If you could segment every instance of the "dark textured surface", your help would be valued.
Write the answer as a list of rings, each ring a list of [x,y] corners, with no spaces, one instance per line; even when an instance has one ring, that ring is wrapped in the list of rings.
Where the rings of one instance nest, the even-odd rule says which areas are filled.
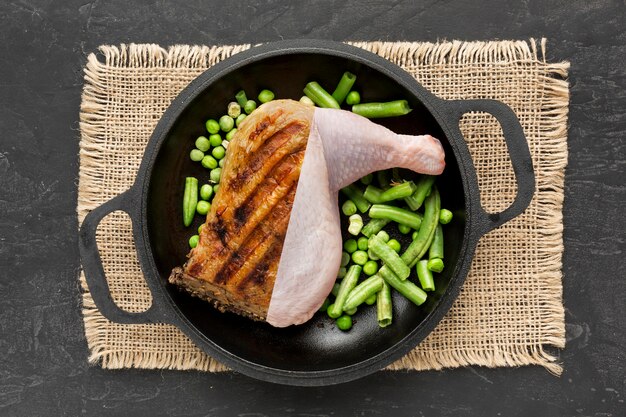
[[[7,1],[0,5],[0,237],[0,415],[172,415],[261,416],[292,415],[315,416],[343,415],[512,416],[622,416],[626,414],[626,266],[622,259],[625,239],[626,168],[626,7],[622,1],[526,1],[505,6],[500,1],[360,2],[312,2],[306,7],[290,2],[248,3],[187,1],[183,7],[160,1],[130,5],[128,1],[86,2],[43,0],[39,1]],[[568,346],[559,356],[566,370],[560,379],[540,368],[498,369],[468,368],[441,372],[381,373],[341,386],[311,389],[276,386],[233,374],[129,370],[112,372],[88,367],[79,306],[77,228],[75,212],[78,165],[78,116],[84,60],[99,44],[129,42],[229,44],[304,37],[340,40],[407,40],[523,38],[547,36],[549,60],[571,60],[570,158],[566,175],[564,280]]]

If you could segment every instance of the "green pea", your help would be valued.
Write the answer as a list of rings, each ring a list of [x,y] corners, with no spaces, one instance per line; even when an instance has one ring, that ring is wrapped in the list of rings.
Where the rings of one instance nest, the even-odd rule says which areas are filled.
[[[229,131],[226,135],[226,140],[231,141],[233,137],[237,131],[237,128],[233,128],[233,129]]]
[[[328,307],[329,307],[330,303],[330,302],[329,298],[326,298],[323,303],[319,310],[321,312],[326,312]]]
[[[219,189],[219,184],[216,184],[213,186],[214,194],[218,194],[217,193]]]
[[[390,239],[386,244],[396,252],[399,253],[401,249],[401,246],[399,242],[395,239]]]
[[[337,278],[339,279],[343,278],[347,274],[347,270],[346,267],[340,267],[338,272],[337,274]]]
[[[450,210],[446,209],[441,209],[440,212],[440,220],[439,220],[441,224],[447,224],[451,221],[453,217],[453,213]]]
[[[203,167],[209,169],[213,169],[217,167],[218,163],[216,159],[210,155],[207,155],[202,158],[202,162],[201,163]]]
[[[194,235],[192,236],[191,236],[188,243],[191,248],[195,248],[197,245],[199,241],[199,237],[198,235]]]
[[[377,299],[377,294],[373,294],[365,300],[365,303],[368,305],[372,305],[376,303]]]
[[[193,149],[190,153],[190,159],[195,162],[201,161],[204,157],[204,152],[198,149]]]
[[[362,250],[358,250],[353,253],[352,254],[352,261],[356,264],[361,266],[365,265],[368,260],[368,256],[366,252]]]
[[[411,227],[406,225],[400,224],[398,224],[398,230],[403,234],[407,234],[411,232]]]
[[[414,231],[412,234],[412,240],[415,240],[416,239],[418,235],[418,231]]]
[[[345,101],[347,105],[352,105],[359,104],[360,102],[360,94],[356,91],[350,91],[347,96]]]
[[[344,248],[346,252],[350,253],[354,253],[357,249],[357,244],[356,240],[352,239],[349,239],[344,242]]]
[[[273,92],[267,89],[265,89],[260,92],[258,96],[258,100],[262,103],[266,103],[273,100],[275,96]]]
[[[363,177],[362,177],[360,181],[365,185],[368,185],[372,183],[373,179],[373,174],[371,173]]]
[[[234,119],[227,115],[223,115],[225,116],[220,117],[219,122],[220,129],[224,132],[229,132],[234,126]]]
[[[200,189],[200,195],[201,199],[207,201],[211,198],[213,194],[213,190],[212,186],[208,184],[204,184]]]
[[[242,121],[247,117],[246,114],[242,113],[236,118],[235,123],[238,128]]]
[[[341,315],[343,316],[337,318],[336,323],[338,328],[343,331],[347,331],[351,329],[352,325],[352,320],[351,316],[347,315]]]
[[[349,216],[353,215],[357,212],[357,208],[355,204],[352,200],[346,200],[342,205],[342,211],[344,215]]]
[[[346,252],[342,252],[341,263],[341,267],[346,267],[350,261],[350,255]]]
[[[222,139],[220,135],[218,134],[213,134],[209,136],[210,145],[214,147],[220,146],[222,143]]]
[[[357,310],[356,306],[355,308],[347,310],[344,310],[344,311],[347,315],[351,316],[355,314],[356,314]]]
[[[219,159],[223,159],[225,155],[225,148],[222,146],[218,146],[214,148],[213,148],[211,153],[213,157],[219,160]]]
[[[253,100],[249,100],[245,103],[244,108],[245,113],[249,114],[256,109],[257,105],[255,101]]]
[[[220,168],[223,168],[225,162],[225,158],[221,159],[220,159],[218,164]]]
[[[202,200],[197,203],[196,209],[197,213],[201,215],[205,215],[209,212],[211,205],[209,202]]]
[[[363,251],[367,251],[368,247],[368,238],[364,237],[360,237],[357,241],[357,245],[358,249]]]
[[[221,168],[215,168],[211,170],[209,175],[210,179],[210,181],[214,183],[218,183],[220,182],[221,172]]]
[[[378,264],[376,261],[370,260],[365,263],[363,267],[363,271],[366,275],[371,276],[375,274],[378,270]]]
[[[201,136],[196,139],[195,144],[196,148],[203,152],[205,152],[209,150],[210,146],[210,142],[205,136]]]
[[[206,123],[206,129],[210,134],[214,134],[219,132],[220,126],[218,122],[217,121],[213,119],[209,119]]]
[[[198,227],[198,234],[200,234],[201,233],[203,228],[204,228],[205,224],[204,223],[202,224]]]

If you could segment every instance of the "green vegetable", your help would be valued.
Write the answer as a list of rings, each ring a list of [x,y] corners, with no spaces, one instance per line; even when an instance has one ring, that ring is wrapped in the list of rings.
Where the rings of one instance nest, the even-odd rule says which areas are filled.
[[[342,313],[344,304],[349,294],[356,285],[362,270],[361,266],[357,265],[352,265],[349,269],[347,275],[342,279],[338,293],[337,293],[335,301],[333,305],[329,307],[328,314],[332,317],[334,316],[339,317]]]
[[[380,269],[378,273],[387,283],[401,294],[414,303],[419,306],[425,302],[427,298],[427,294],[421,289],[409,280],[402,280],[386,265]]]
[[[418,235],[418,231],[414,231],[412,234],[411,238],[413,239],[411,240],[415,240],[416,239]]]
[[[392,304],[391,293],[390,288],[387,282],[383,282],[383,285],[381,289],[377,294],[376,305],[377,303],[377,318],[379,327],[383,328],[389,326],[392,322]]]
[[[213,190],[212,186],[208,184],[205,184],[201,186],[200,191],[200,198],[203,200],[207,201],[211,198],[213,194]]]
[[[223,146],[218,146],[212,149],[212,156],[218,160],[224,158],[225,154],[225,150]]]
[[[342,76],[335,90],[332,94],[332,96],[339,105],[342,104],[346,97],[350,91],[356,80],[356,76],[351,73],[346,71]]]
[[[363,196],[361,192],[358,187],[353,184],[348,186],[341,189],[341,190],[349,199],[353,201],[357,208],[361,213],[365,213],[369,209],[371,205]]]
[[[442,259],[440,258],[434,258],[428,260],[427,266],[430,271],[439,273],[443,271],[444,267],[444,263]]]
[[[241,106],[236,102],[230,102],[227,107],[227,113],[231,118],[236,119],[241,113]]]
[[[400,184],[393,186],[386,190],[381,193],[379,197],[381,202],[386,202],[405,198],[411,196],[416,189],[415,184],[411,181],[407,182],[404,182]]]
[[[344,313],[345,313],[350,316],[354,315],[355,313],[356,315],[357,309],[358,308],[353,308],[355,309],[345,310],[344,309]]]
[[[214,183],[218,183],[220,182],[221,172],[221,168],[216,168],[211,170],[209,175],[210,177],[210,181]]]
[[[338,328],[343,331],[347,331],[351,329],[352,325],[352,319],[350,315],[342,315],[341,317],[337,318],[336,323]]]
[[[410,197],[405,198],[405,202],[406,202],[410,209],[414,211],[420,208],[424,201],[426,197],[430,194],[433,183],[434,184],[436,177],[429,175],[422,175],[416,185],[415,192]]]
[[[258,98],[259,102],[264,103],[271,101],[275,98],[275,94],[271,91],[267,89],[264,89],[259,93]]]
[[[347,96],[345,101],[347,105],[351,106],[360,103],[360,94],[356,91],[351,91]]]
[[[235,123],[238,128],[240,125],[247,116],[246,114],[242,113],[236,118]]]
[[[196,148],[201,151],[204,152],[208,151],[210,147],[210,143],[208,139],[204,136],[200,136],[196,139],[195,144]]]
[[[229,132],[234,126],[234,119],[228,115],[223,115],[225,116],[220,117],[219,122],[220,129],[224,132]]]
[[[428,260],[420,260],[417,264],[416,268],[419,281],[421,286],[424,291],[434,291],[435,289],[434,281],[432,273],[428,268]]]
[[[353,235],[356,236],[360,233],[363,227],[363,221],[362,217],[358,214],[354,214],[349,217],[349,221],[348,232]]]
[[[204,228],[205,224],[204,223],[202,224],[198,227],[198,234],[200,234],[201,233],[203,228]]]
[[[250,114],[251,113],[256,109],[257,105],[255,101],[253,100],[249,100],[245,103],[244,108],[244,110],[246,114]]]
[[[441,224],[447,224],[451,221],[453,217],[453,213],[449,210],[445,209],[441,209],[440,212],[440,220],[439,220]]]
[[[374,260],[368,260],[363,266],[363,271],[366,275],[371,276],[375,274],[378,270],[378,263]],[[368,253],[368,258],[369,256],[369,251]]]
[[[340,283],[335,283],[332,288],[331,293],[334,297],[336,297],[339,291],[340,287]]]
[[[218,134],[213,134],[209,136],[209,139],[211,146],[216,147],[221,145],[222,143],[222,139],[220,135]]]
[[[186,227],[190,226],[193,220],[196,211],[196,207],[198,200],[198,180],[193,177],[186,177],[185,181],[185,185],[183,199],[183,222]]]
[[[387,243],[387,245],[397,253],[399,253],[401,249],[401,246],[398,240],[394,239],[390,239]]]
[[[368,237],[370,237],[375,234],[382,230],[382,228],[391,220],[383,219],[371,219],[363,228],[361,231],[362,234]]]
[[[375,261],[380,259],[372,250],[368,248],[367,252],[369,259]]]
[[[377,233],[377,236],[382,239],[385,243],[389,242],[390,238],[389,234],[384,230],[382,230]]]
[[[365,300],[365,303],[370,306],[376,303],[377,298],[377,294],[373,294]],[[385,285],[384,283],[383,285]]]
[[[429,259],[433,259],[437,258],[444,259],[444,244],[443,231],[440,224],[436,227],[432,242],[429,248]]]
[[[206,130],[211,134],[215,134],[219,132],[220,127],[218,122],[217,121],[213,119],[208,119],[205,125],[206,126]]]
[[[209,169],[213,169],[217,167],[218,166],[218,162],[217,161],[214,157],[210,155],[207,155],[202,158],[201,163],[203,167]]]
[[[383,202],[382,198],[381,197],[384,192],[383,190],[371,184],[367,186],[365,191],[363,195],[365,199],[374,204],[379,204]]]
[[[352,260],[356,265],[363,266],[367,263],[368,259],[367,252],[366,252],[362,250],[357,250],[351,256]]]
[[[351,200],[347,200],[343,203],[342,208],[343,215],[350,216],[356,213],[357,209],[356,205]]]
[[[368,278],[356,286],[349,294],[343,306],[344,311],[350,310],[356,308],[366,301],[366,299],[375,294],[382,289],[384,281],[379,275],[375,275]]]
[[[308,97],[317,105],[324,108],[332,108],[339,109],[340,107],[336,100],[317,83],[318,82],[313,81],[308,83],[303,90],[304,94]]]
[[[214,192],[216,195],[219,189],[219,184],[215,184],[213,187]]]
[[[225,137],[228,141],[232,140],[232,139],[236,133],[237,132],[237,128],[233,128],[227,133]]]
[[[211,205],[209,202],[202,200],[197,202],[196,209],[197,213],[201,215],[205,215],[209,212]]]
[[[333,303],[329,305],[326,311],[327,315],[331,318],[336,319],[340,317],[341,316],[341,312],[337,313],[335,310],[334,306],[335,304]]]
[[[343,246],[346,252],[350,253],[350,254],[356,251],[358,246],[356,240],[354,239],[349,239],[345,241]]]
[[[401,234],[406,234],[410,233],[412,229],[408,226],[402,224],[398,224],[398,230],[399,230]]]
[[[387,170],[381,170],[383,171],[378,171],[376,174],[378,183],[380,188],[385,189],[389,187],[390,182],[389,175],[389,171]]]
[[[368,250],[368,238],[364,237],[359,237],[359,238],[357,241],[357,246],[359,250],[363,250],[364,251]]]
[[[324,300],[324,301],[322,305],[320,307],[318,311],[322,312],[326,312],[326,311],[330,304],[330,301],[328,297]]]
[[[361,178],[360,181],[365,185],[370,185],[373,180],[373,175],[374,174],[370,173]]]
[[[303,104],[311,106],[315,106],[315,104],[310,98],[305,95],[301,97],[299,101]]]
[[[247,101],[247,97],[245,92],[244,90],[240,90],[235,96],[237,102],[240,106],[240,108],[243,108],[245,105]]]
[[[341,263],[341,267],[343,267],[347,266],[350,261],[350,254],[346,252],[342,252]]]
[[[391,269],[401,280],[406,280],[410,274],[410,269],[406,264],[394,250],[378,236],[372,236],[369,241],[369,247],[376,255],[380,257],[387,267]]]
[[[196,247],[199,241],[199,237],[198,235],[194,235],[192,236],[191,236],[188,242],[190,247],[192,249]]]
[[[370,209],[369,214],[371,218],[376,218],[392,220],[398,223],[403,224],[417,230],[419,229],[422,222],[422,217],[420,214],[401,208],[388,205],[378,204],[373,204]]]
[[[398,100],[382,103],[366,103],[356,104],[352,106],[352,112],[368,118],[380,118],[393,117],[405,115],[412,111],[406,100]]]
[[[339,279],[345,277],[345,276],[347,272],[346,267],[340,267],[337,274],[337,278]]]
[[[190,153],[190,159],[195,162],[201,161],[204,156],[204,154],[201,150],[197,149],[193,149]]]
[[[218,166],[221,168],[223,168],[225,161],[225,159],[220,159],[222,160],[219,160]]]
[[[439,219],[440,201],[439,193],[436,187],[433,187],[432,191],[425,201],[425,210],[424,219],[422,223],[422,227],[418,229],[418,235],[415,240],[412,241],[402,256],[404,262],[412,268],[417,262],[427,251],[434,236],[437,224]]]

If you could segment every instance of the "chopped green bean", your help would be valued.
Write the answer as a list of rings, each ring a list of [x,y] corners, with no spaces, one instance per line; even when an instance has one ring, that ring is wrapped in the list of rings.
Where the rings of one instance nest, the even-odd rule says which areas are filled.
[[[315,104],[310,98],[305,95],[304,95],[299,99],[300,103],[310,106],[315,106]]]
[[[209,136],[209,139],[211,146],[216,147],[222,145],[222,139],[220,135],[216,133]]]
[[[200,198],[203,200],[207,201],[211,198],[213,194],[213,190],[212,186],[208,184],[205,184],[201,186],[200,191]]]
[[[350,72],[346,71],[342,76],[335,90],[332,94],[332,96],[338,104],[342,104],[346,97],[350,91],[356,80],[356,76]]]
[[[359,237],[357,241],[357,246],[359,250],[367,251],[368,249],[368,238],[361,236],[363,237]]]
[[[331,318],[336,319],[340,317],[341,316],[341,312],[336,312],[334,307],[334,303],[333,303],[329,305],[326,311],[327,315]]]
[[[358,244],[357,246],[357,241],[354,239],[349,239],[345,241],[343,246],[346,252],[350,253],[350,254],[355,252],[357,250]]]
[[[382,230],[383,227],[390,222],[390,220],[384,219],[371,219],[363,228],[361,231],[362,234],[368,237],[370,237],[375,234]]]
[[[368,259],[367,252],[362,250],[358,250],[353,253],[352,254],[351,258],[352,260],[356,265],[363,266],[367,263]]]
[[[200,136],[195,140],[195,145],[197,149],[203,152],[207,152],[209,150],[210,146],[210,141],[204,136]]]
[[[441,224],[447,224],[451,221],[453,217],[453,213],[449,210],[445,209],[441,209],[440,212],[440,220],[439,220]]]
[[[440,201],[439,193],[436,187],[433,187],[431,192],[425,201],[425,212],[422,226],[418,231],[418,235],[415,240],[412,241],[402,256],[404,262],[412,268],[417,262],[427,251],[434,236],[437,224],[439,219]]]
[[[371,276],[375,274],[378,270],[378,263],[374,260],[368,260],[363,266],[363,271],[366,275]],[[369,251],[368,253],[368,258],[369,256]]]
[[[237,102],[240,106],[242,108],[244,107],[248,99],[244,90],[240,90],[237,94],[236,92],[235,98]]]
[[[211,205],[209,202],[202,200],[198,202],[196,206],[196,210],[199,215],[205,215],[209,212]]]
[[[376,302],[377,306],[377,318],[379,327],[383,328],[389,326],[392,322],[392,303],[390,287],[385,280],[381,289],[377,294]]]
[[[434,281],[432,273],[428,268],[428,260],[420,260],[417,264],[416,268],[419,281],[421,286],[424,291],[434,291],[435,289]]]
[[[190,226],[193,220],[196,211],[196,207],[198,200],[198,180],[194,177],[186,177],[185,181],[185,185],[183,199],[183,222],[186,227]]]
[[[389,242],[390,238],[389,234],[384,230],[382,230],[377,233],[377,236],[382,239],[385,243]]]
[[[386,266],[387,266],[402,280],[406,280],[410,274],[410,269],[394,250],[378,236],[372,236],[369,241],[369,248],[382,259]]]
[[[346,200],[342,205],[342,211],[344,215],[349,216],[353,215],[357,212],[357,208],[353,201],[349,200]]]
[[[341,317],[337,318],[336,323],[338,328],[343,331],[347,331],[351,329],[353,322],[352,324],[352,319],[350,315],[342,315]]]
[[[234,126],[234,119],[228,115],[223,115],[219,120],[220,129],[224,132],[229,132]]]
[[[384,282],[382,278],[377,275],[373,275],[354,287],[348,296],[343,306],[344,311],[350,310],[356,308],[366,301],[366,299],[380,291]]]
[[[348,186],[341,189],[341,190],[349,199],[353,201],[357,208],[361,213],[365,213],[369,209],[371,205],[364,197],[360,189],[353,184]]]
[[[383,202],[382,198],[381,197],[384,191],[381,189],[371,184],[367,186],[365,191],[363,195],[365,199],[374,204],[379,204]]]
[[[407,101],[405,100],[398,100],[382,103],[363,103],[352,105],[352,112],[368,118],[378,118],[395,117],[405,115],[412,111]]]
[[[428,260],[427,266],[430,271],[439,273],[443,271],[444,267],[444,263],[442,259],[440,258],[434,258]]]
[[[389,285],[395,289],[405,297],[414,303],[419,306],[425,302],[427,298],[427,295],[424,291],[409,280],[402,280],[386,265],[380,269],[378,273]]]
[[[332,108],[339,109],[340,107],[336,100],[317,83],[315,81],[307,83],[303,91],[305,95],[311,99],[314,103],[321,107],[326,108]]]
[[[422,222],[422,216],[417,213],[397,207],[381,204],[373,204],[370,209],[369,214],[371,218],[379,218],[391,220],[410,227],[414,229],[419,229]]]
[[[257,98],[258,98],[259,102],[264,103],[271,101],[275,98],[275,94],[270,90],[266,89],[263,89],[259,94]]]
[[[199,242],[199,237],[198,235],[194,235],[192,236],[191,236],[188,242],[190,247],[192,249],[196,247]]]
[[[210,155],[207,155],[202,158],[201,163],[204,168],[210,169],[214,169],[218,166],[218,162],[217,161],[214,157]]]
[[[245,113],[249,115],[251,113],[257,108],[257,103],[253,100],[249,100],[245,103],[244,108]]]
[[[363,220],[360,214],[354,214],[350,216],[349,215],[349,220],[348,233],[349,233],[355,236],[358,236],[361,231],[363,227]]]
[[[394,239],[390,239],[387,243],[387,245],[397,253],[399,253],[401,249],[401,246],[398,240]]]
[[[416,184],[416,188],[414,193],[410,196],[405,199],[405,203],[406,202],[410,209],[414,211],[419,209],[423,203],[426,197],[430,194],[433,183],[434,184],[436,177],[429,175],[422,175]]]
[[[437,258],[444,259],[444,245],[443,230],[440,224],[435,228],[435,233],[429,248],[429,259],[433,259]]]
[[[236,119],[241,113],[241,106],[236,102],[230,102],[227,107],[227,113],[231,118]]]
[[[367,252],[369,259],[375,261],[380,259],[372,250],[368,248]]]
[[[329,309],[329,315],[332,314],[338,317],[342,313],[344,304],[349,294],[356,285],[358,281],[360,274],[362,270],[362,267],[358,265],[352,265],[349,269],[347,275],[342,279],[339,290],[336,296],[335,302]]]
[[[216,120],[212,119],[208,119],[206,123],[206,130],[211,134],[215,134],[219,132],[220,128],[219,124]]]
[[[190,153],[190,159],[195,162],[201,161],[204,156],[204,154],[201,150],[197,149],[193,149]]]
[[[416,188],[415,184],[411,180],[391,187],[380,194],[380,202],[386,202],[405,198],[411,196],[414,192]]]
[[[360,103],[360,94],[356,91],[351,91],[347,96],[345,101],[347,105],[351,106]]]

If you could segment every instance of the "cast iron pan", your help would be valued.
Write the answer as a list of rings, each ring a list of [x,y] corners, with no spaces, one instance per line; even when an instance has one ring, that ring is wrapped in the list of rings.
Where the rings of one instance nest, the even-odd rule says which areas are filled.
[[[361,49],[335,42],[300,40],[265,44],[240,53],[212,67],[197,78],[175,99],[158,124],[147,146],[135,183],[130,189],[94,210],[85,218],[80,231],[80,252],[89,289],[98,308],[109,320],[121,323],[169,323],[178,327],[208,354],[235,370],[252,377],[278,383],[309,386],[334,384],[362,377],[385,367],[411,350],[432,331],[456,298],[468,271],[478,239],[485,233],[520,214],[530,202],[535,186],[534,172],[528,146],[521,127],[513,112],[505,104],[490,100],[442,100],[429,93],[408,74],[387,60]],[[391,326],[381,330],[377,325],[375,308],[363,308],[354,317],[355,324],[349,332],[342,332],[322,313],[304,325],[280,329],[228,313],[221,313],[167,283],[171,268],[184,264],[188,250],[187,240],[202,220],[198,217],[190,229],[182,227],[181,208],[184,176],[197,176],[201,182],[208,178],[208,172],[187,157],[196,137],[205,133],[203,121],[224,114],[226,105],[241,88],[255,95],[264,87],[273,90],[278,98],[300,98],[305,83],[315,80],[332,89],[345,70],[357,74],[357,87],[362,93],[362,102],[406,98],[414,111],[404,117],[377,120],[398,133],[435,135],[445,147],[447,167],[437,183],[442,195],[442,206],[454,211],[454,221],[445,227],[446,270],[436,279],[437,290],[424,305],[417,307],[398,295],[394,295],[394,320]],[[510,207],[500,213],[487,214],[481,207],[475,168],[458,126],[460,116],[469,111],[483,111],[493,114],[501,124],[516,177],[518,194]],[[138,257],[153,298],[152,306],[145,312],[131,313],[118,308],[111,298],[95,239],[96,226],[104,216],[115,210],[123,210],[131,216]]]

